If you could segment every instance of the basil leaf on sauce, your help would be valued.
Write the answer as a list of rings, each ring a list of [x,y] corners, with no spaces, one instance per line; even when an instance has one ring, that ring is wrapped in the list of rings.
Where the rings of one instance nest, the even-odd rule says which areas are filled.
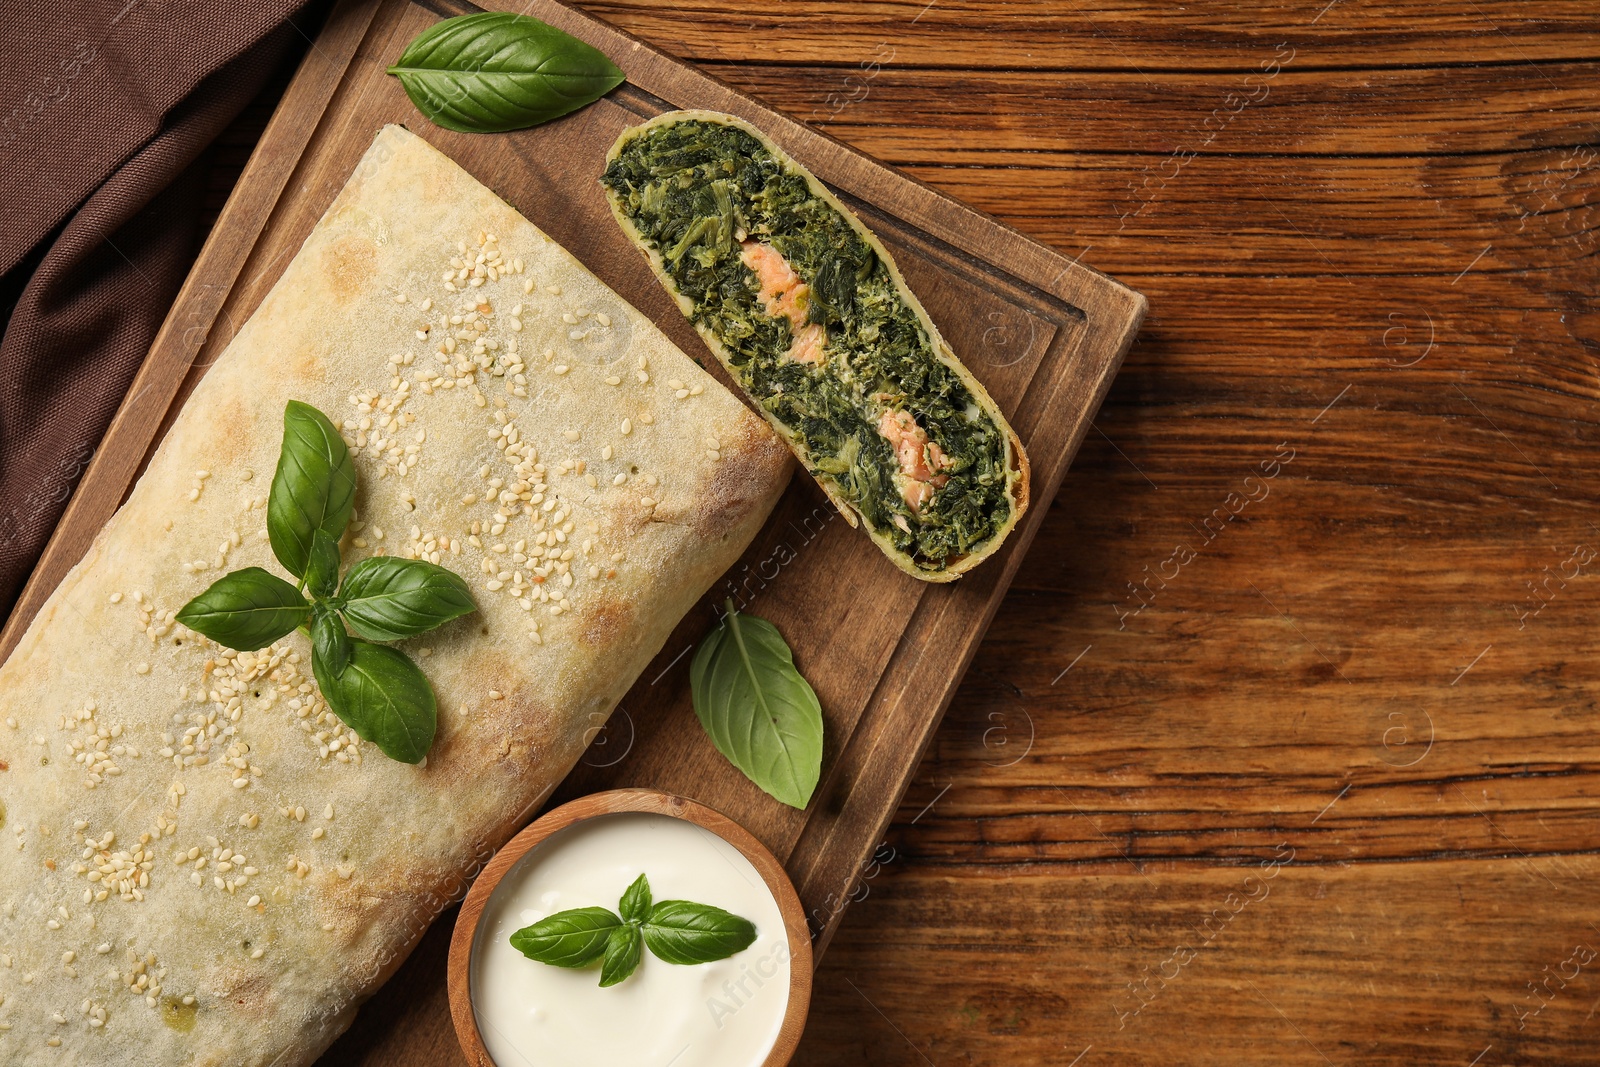
[[[641,923],[649,917],[652,900],[651,890],[646,875],[642,873],[624,893],[619,902],[619,910],[624,920],[633,923]]]
[[[447,19],[430,27],[414,39],[387,73],[397,77],[414,105],[435,124],[461,133],[503,132],[533,126],[565,115],[599,99],[624,81],[626,76],[601,51],[533,17],[503,12],[484,12]]]
[[[681,900],[665,901],[652,905],[648,878],[642,873],[623,894],[619,903],[621,917],[600,906],[558,912],[512,934],[509,943],[531,959],[561,967],[582,967],[602,958],[600,987],[608,987],[624,981],[640,964],[645,946],[664,962],[683,965],[700,964],[726,958],[752,945],[758,934],[753,924],[720,908]]]
[[[310,618],[311,606],[294,585],[259,567],[249,567],[225,575],[188,603],[176,614],[177,621],[216,642],[239,651],[253,651],[263,648],[294,630]]]
[[[323,675],[334,677],[342,674],[352,655],[352,645],[344,626],[337,614],[319,603],[314,610],[311,631],[313,646],[313,671],[319,678]]]
[[[756,927],[747,920],[716,907],[680,900],[667,900],[655,904],[648,920],[640,927],[644,941],[654,955],[668,963],[684,965],[705,963],[726,958],[746,948],[756,940]]]
[[[633,923],[626,923],[611,930],[605,947],[599,984],[602,988],[615,985],[626,979],[638,966],[642,957],[643,943],[639,926]]]
[[[375,555],[356,563],[346,575],[338,596],[346,619],[358,635],[376,641],[396,640],[421,634],[476,609],[467,583],[454,572],[425,561]]]
[[[694,710],[715,747],[756,785],[782,803],[804,810],[819,782],[823,743],[823,724],[820,703],[814,691],[794,665],[792,652],[775,626],[763,619],[734,611],[730,599],[724,619],[699,647],[689,669]]]
[[[285,411],[282,449],[269,496],[267,521],[269,538],[275,556],[295,578],[305,578],[316,532],[322,531],[337,544],[349,523],[354,501],[355,477],[349,450],[340,433],[323,413],[304,403],[289,400]]]
[[[513,933],[510,938],[511,945],[530,959],[551,965],[569,968],[585,967],[605,955],[611,932],[623,926],[622,919],[607,909],[596,906],[559,912]]]
[[[426,756],[437,727],[436,698],[425,676],[405,654],[393,648],[350,638],[350,656],[342,671],[336,672],[313,651],[313,670],[318,687],[331,709],[364,740],[373,743],[390,758],[415,765]]]

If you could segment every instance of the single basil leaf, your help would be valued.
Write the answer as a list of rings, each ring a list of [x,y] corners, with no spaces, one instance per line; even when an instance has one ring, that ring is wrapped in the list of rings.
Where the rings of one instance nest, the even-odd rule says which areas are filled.
[[[669,900],[656,903],[642,928],[643,940],[654,955],[666,962],[676,964],[698,964],[723,959],[743,950],[755,941],[757,934],[755,926],[747,920],[717,907],[679,900]]]
[[[626,979],[639,966],[643,949],[639,926],[627,923],[613,929],[606,942],[599,985],[604,988],[614,985]]]
[[[324,676],[334,677],[342,674],[352,655],[352,643],[338,614],[319,603],[314,611],[311,629],[314,675],[320,679]]]
[[[414,105],[432,121],[447,129],[469,133],[503,132],[533,126],[562,116],[594,102],[625,80],[625,74],[597,49],[537,19],[512,13],[484,12],[447,19],[429,28],[415,38],[387,73],[397,76]]]
[[[476,609],[468,584],[452,571],[424,561],[374,555],[355,564],[346,575],[339,596],[345,616],[356,633],[370,640],[388,641],[418,635]]]
[[[350,656],[342,672],[335,674],[314,654],[313,671],[321,694],[340,719],[366,741],[374,743],[386,755],[398,761],[413,764],[420,762],[426,755],[435,734],[437,719],[436,698],[425,676],[408,657],[396,649],[350,638]]]
[[[292,584],[258,567],[250,567],[227,574],[177,612],[176,620],[218,643],[240,651],[258,651],[291,632],[310,616],[310,605]]]
[[[791,650],[774,625],[764,619],[732,611],[730,602],[728,614],[697,650],[690,671],[692,701],[697,715],[715,747],[756,785],[784,804],[805,809],[819,781],[823,746],[823,725],[820,703],[813,689],[795,667]]]
[[[338,573],[340,562],[340,552],[338,539],[330,536],[325,530],[319,529],[314,532],[305,573],[306,588],[316,597],[330,597],[338,587]]]
[[[297,578],[305,578],[315,535],[320,529],[337,544],[349,522],[354,501],[355,475],[347,445],[331,422],[319,410],[298,401],[288,401],[284,417],[284,435],[279,462],[270,491],[268,506],[268,532],[272,550],[284,567]]]
[[[596,906],[559,912],[513,933],[510,938],[511,945],[530,959],[552,965],[569,968],[584,967],[598,960],[605,953],[611,932],[622,926],[622,921],[608,909]]]
[[[642,873],[624,893],[620,900],[619,909],[623,919],[631,923],[641,923],[648,919],[652,901],[651,891],[646,875]]]

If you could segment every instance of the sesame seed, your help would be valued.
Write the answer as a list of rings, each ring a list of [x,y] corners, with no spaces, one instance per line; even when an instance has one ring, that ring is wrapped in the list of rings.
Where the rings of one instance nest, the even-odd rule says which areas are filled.
[[[608,385],[617,386],[621,384],[621,378],[617,376],[613,375],[607,377],[605,380]]]
[[[328,820],[334,819],[335,815],[334,809],[331,803],[324,808],[324,818]]]
[[[631,434],[632,428],[632,424],[631,419],[625,418],[622,421],[620,428],[620,432],[625,436]]]
[[[113,604],[120,603],[123,598],[122,592],[113,592],[109,597],[109,602]]]
[[[611,324],[611,319],[606,313],[597,313],[596,318],[599,323],[602,327],[609,327]]]
[[[675,393],[676,398],[680,400],[686,399],[690,394],[688,389],[684,388],[679,388]]]
[[[149,663],[140,661],[134,668],[135,672],[140,675],[148,675],[151,669]]]
[[[564,375],[568,372],[569,368],[567,365],[558,365],[553,368],[553,372],[557,375]]]

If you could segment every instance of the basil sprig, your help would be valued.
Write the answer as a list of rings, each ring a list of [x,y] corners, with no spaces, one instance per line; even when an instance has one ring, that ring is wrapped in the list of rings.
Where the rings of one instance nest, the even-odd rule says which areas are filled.
[[[482,12],[439,21],[414,39],[387,73],[397,77],[414,105],[435,124],[461,133],[505,132],[551,121],[594,102],[625,80],[625,75],[601,51],[533,17],[503,12]]]
[[[760,788],[784,804],[804,810],[819,782],[823,747],[823,724],[820,703],[812,687],[795,667],[792,652],[775,626],[765,619],[736,612],[730,598],[724,618],[698,648],[690,667],[691,694],[695,712],[716,748]]]
[[[620,916],[606,908],[590,907],[559,912],[511,934],[510,944],[530,959],[555,966],[577,969],[601,961],[600,986],[616,985],[632,974],[641,961],[644,947],[669,964],[690,965],[725,959],[751,946],[758,934],[752,922],[717,907],[680,900],[653,902],[647,877],[642,873],[625,891],[619,903]]]
[[[307,627],[312,641],[312,669],[323,699],[347,726],[393,759],[414,764],[426,757],[437,727],[436,698],[425,676],[401,650],[374,643],[419,635],[476,609],[467,585],[457,574],[425,561],[381,556],[361,560],[339,582],[340,542],[352,517],[355,489],[354,467],[346,443],[332,422],[314,407],[290,400],[284,414],[284,439],[268,503],[268,539],[279,562],[301,582],[298,587],[257,566],[230,572],[184,606],[176,620],[220,644],[246,652],[262,649],[298,628]]]

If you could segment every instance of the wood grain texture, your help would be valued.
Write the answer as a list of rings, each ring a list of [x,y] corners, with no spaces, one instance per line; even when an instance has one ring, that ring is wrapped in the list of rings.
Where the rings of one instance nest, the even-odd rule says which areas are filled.
[[[1600,587],[1579,564],[1600,541],[1593,508],[1599,335],[1596,206],[1600,201],[1600,13],[1478,4],[1332,6],[1314,5],[1089,5],[1034,4],[1015,20],[964,19],[985,5],[937,4],[916,26],[825,55],[793,36],[703,51],[723,77],[801,114],[820,108],[824,128],[1124,279],[1150,296],[1147,323],[853,902],[819,972],[812,1021],[797,1064],[1597,1064],[1596,893]],[[1298,50],[1265,91],[1223,123],[1211,116],[1281,40]],[[1031,20],[1091,18],[1099,35],[1038,37],[1045,60],[1003,58]],[[881,39],[897,52],[874,78],[860,66]],[[1286,442],[1295,457],[1268,480],[1259,467]],[[644,21],[671,21],[656,5],[623,5]],[[733,36],[742,18],[728,5],[715,33]]]

